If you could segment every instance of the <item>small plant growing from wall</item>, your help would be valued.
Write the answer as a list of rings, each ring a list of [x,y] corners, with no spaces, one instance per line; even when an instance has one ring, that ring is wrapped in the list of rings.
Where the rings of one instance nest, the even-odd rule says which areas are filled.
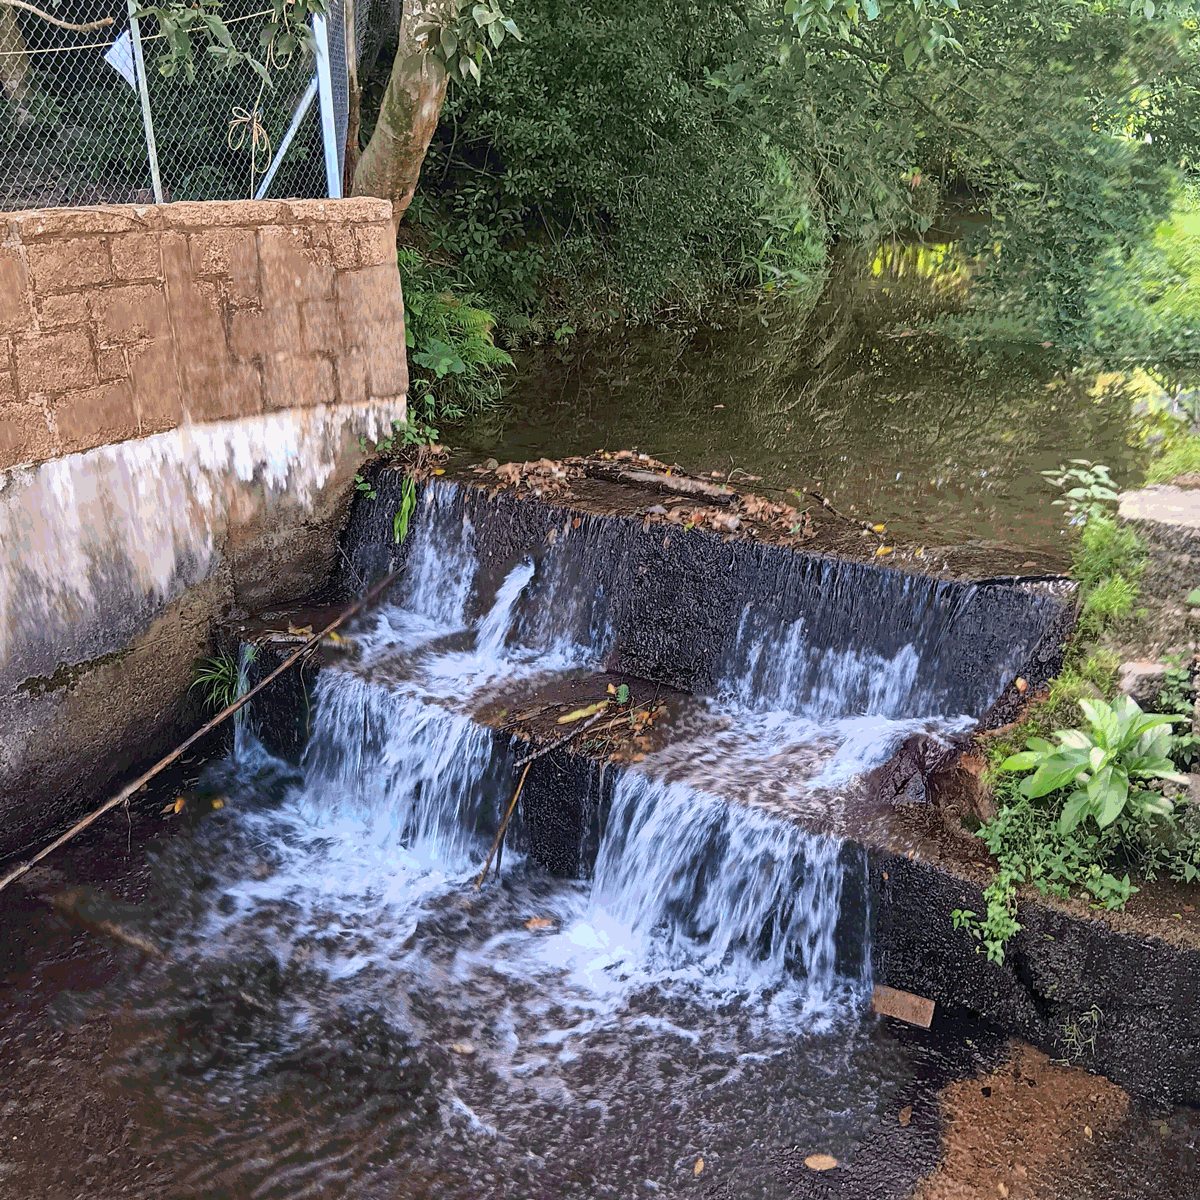
[[[232,654],[224,653],[200,660],[197,665],[197,674],[188,690],[200,689],[202,703],[206,709],[215,712],[222,711],[241,697],[247,689],[247,670],[257,659],[257,648],[248,644],[243,649],[240,659]]]

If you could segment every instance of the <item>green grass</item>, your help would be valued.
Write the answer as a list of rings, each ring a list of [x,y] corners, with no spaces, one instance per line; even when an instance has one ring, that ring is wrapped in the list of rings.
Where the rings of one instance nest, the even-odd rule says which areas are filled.
[[[1078,582],[1085,596],[1114,576],[1119,575],[1132,582],[1138,578],[1143,564],[1144,550],[1136,534],[1129,528],[1118,524],[1114,518],[1091,518],[1083,528],[1073,554],[1071,574]]]
[[[1164,483],[1182,475],[1200,473],[1200,436],[1191,436],[1170,446],[1160,457],[1150,464],[1147,470],[1147,483]]]

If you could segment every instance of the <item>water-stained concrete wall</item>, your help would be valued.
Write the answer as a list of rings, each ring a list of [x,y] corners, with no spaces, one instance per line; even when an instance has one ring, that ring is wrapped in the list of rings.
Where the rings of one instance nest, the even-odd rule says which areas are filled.
[[[359,437],[379,438],[404,414],[407,377],[402,306],[389,204],[373,200],[184,204],[18,213],[0,219],[0,618],[0,856],[28,844],[195,721],[186,692],[214,619],[309,594],[327,581],[361,453]]]

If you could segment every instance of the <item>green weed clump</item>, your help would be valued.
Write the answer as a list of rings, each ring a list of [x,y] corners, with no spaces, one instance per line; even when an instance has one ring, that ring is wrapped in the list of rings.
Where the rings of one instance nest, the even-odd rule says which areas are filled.
[[[978,832],[1000,867],[984,894],[986,911],[954,910],[952,924],[973,934],[991,961],[1003,963],[1007,943],[1021,929],[1017,911],[1017,887],[1030,883],[1045,895],[1085,897],[1096,907],[1119,911],[1138,890],[1132,877],[1154,880],[1162,873],[1183,884],[1200,881],[1200,807],[1163,795],[1161,784],[1182,781],[1175,769],[1196,758],[1196,740],[1189,732],[1175,737],[1168,727],[1183,719],[1176,715],[1145,714],[1127,697],[1112,705],[1081,699],[1085,729],[1057,730],[1054,744],[1036,735],[1028,738],[1027,749],[997,762],[993,753],[988,773],[1000,809]]]
[[[1200,436],[1190,436],[1169,446],[1163,454],[1151,463],[1147,471],[1147,483],[1166,483],[1182,475],[1196,474],[1200,473]]]
[[[1112,497],[1101,495],[1090,463],[1085,471],[1060,471],[1055,481],[1066,490],[1086,474],[1086,495],[1066,493],[1068,512],[1077,531],[1070,572],[1080,586],[1080,621],[1058,677],[1020,725],[988,743],[985,782],[993,791],[999,812],[977,832],[998,862],[998,872],[984,893],[986,911],[955,910],[953,926],[971,932],[991,961],[1003,962],[1006,944],[1020,930],[1016,895],[1021,885],[1033,885],[1046,895],[1086,897],[1095,907],[1120,910],[1138,890],[1134,878],[1153,880],[1162,873],[1182,883],[1200,882],[1200,806],[1177,800],[1171,792],[1200,761],[1200,740],[1190,732],[1194,689],[1188,669],[1170,670],[1159,703],[1164,715],[1143,713],[1128,697],[1105,703],[1114,693],[1119,656],[1103,642],[1112,625],[1133,615],[1146,551],[1135,533],[1111,515]]]
[[[1090,594],[1107,580],[1119,576],[1132,583],[1139,577],[1144,563],[1144,549],[1135,532],[1112,517],[1101,517],[1087,522],[1082,528],[1072,556],[1071,576],[1078,581],[1086,604]]]

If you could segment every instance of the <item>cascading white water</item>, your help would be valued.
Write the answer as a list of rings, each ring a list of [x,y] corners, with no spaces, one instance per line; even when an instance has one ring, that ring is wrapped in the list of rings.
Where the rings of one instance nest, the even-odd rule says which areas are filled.
[[[479,623],[476,652],[481,659],[488,660],[500,658],[513,623],[513,611],[521,595],[533,577],[534,567],[532,560],[524,560],[509,572],[497,593],[494,604]]]
[[[838,923],[844,871],[838,840],[804,832],[798,826],[699,792],[685,783],[668,784],[638,773],[626,773],[616,785],[593,881],[592,903],[627,924],[639,941],[645,958],[672,969],[693,964],[746,985],[800,974],[816,996],[828,997],[836,988],[834,931]]]
[[[936,700],[924,685],[918,635],[869,648],[825,649],[807,617],[778,625],[747,605],[718,701],[698,701],[667,747],[614,778],[592,879],[538,892],[537,907],[552,930],[533,940],[523,929],[498,931],[475,956],[463,949],[457,969],[467,980],[494,971],[572,996],[569,1007],[616,1016],[624,999],[641,988],[684,989],[693,997],[788,993],[788,1020],[817,1021],[870,984],[865,872],[837,838],[806,831],[794,818],[800,813],[821,829],[847,781],[883,760],[912,730],[953,727],[951,719],[925,716]],[[468,624],[478,587],[475,531],[456,488],[436,485],[423,493],[399,605],[381,608],[354,635],[359,659],[323,670],[317,686],[314,723],[300,784],[280,811],[254,816],[264,840],[278,845],[271,878],[240,882],[218,924],[232,937],[257,903],[289,903],[285,943],[333,924],[354,946],[345,956],[333,951],[326,970],[343,981],[385,978],[407,955],[413,929],[479,869],[516,784],[518,749],[472,720],[473,707],[487,690],[551,670],[591,668],[614,637],[611,607],[594,582],[581,577],[579,529],[564,531],[552,547],[511,567],[480,619]],[[953,621],[953,604],[935,594],[922,601],[934,623]],[[524,878],[525,864],[511,849],[504,862],[510,881]],[[820,586],[836,600],[838,589],[822,576]]]

